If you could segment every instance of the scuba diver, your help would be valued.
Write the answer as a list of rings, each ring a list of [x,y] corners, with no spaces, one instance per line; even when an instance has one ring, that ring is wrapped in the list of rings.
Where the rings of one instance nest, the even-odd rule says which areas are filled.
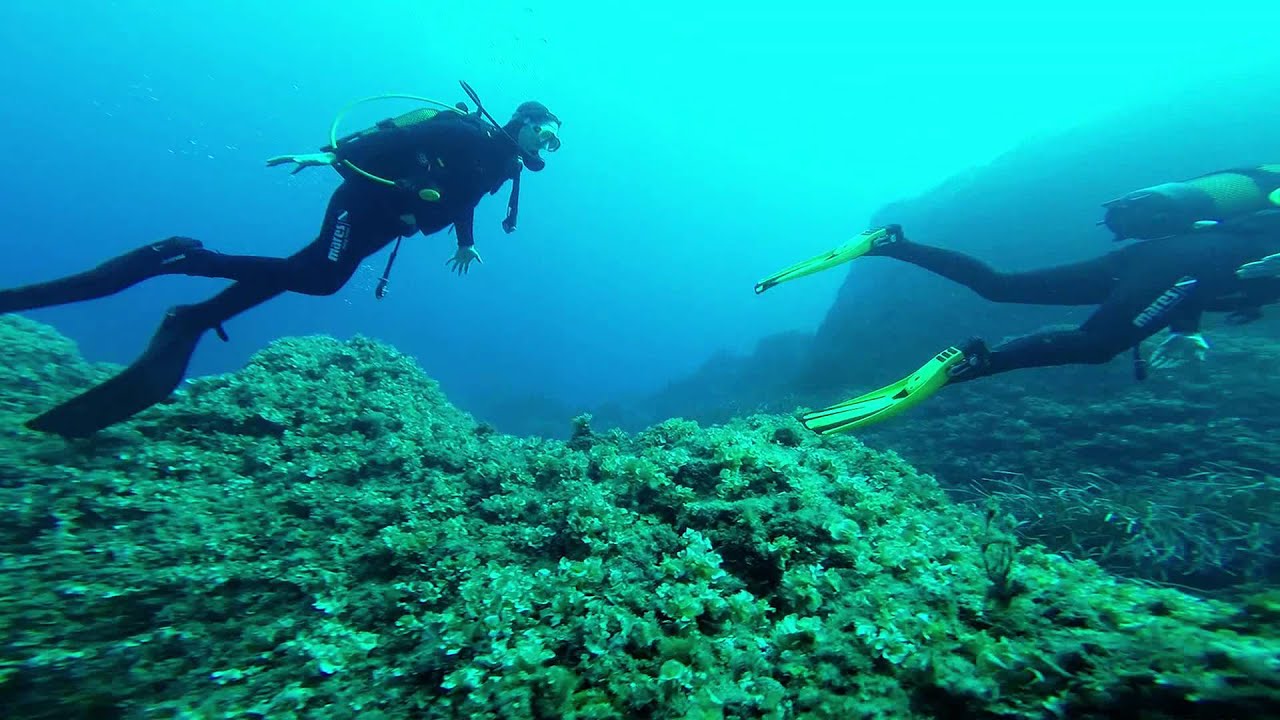
[[[337,139],[337,126],[349,107],[334,120],[329,143],[317,153],[271,157],[266,166],[294,165],[294,174],[308,167],[332,166],[343,179],[331,197],[316,240],[286,258],[220,254],[187,237],[172,237],[134,250],[79,274],[46,282],[0,291],[0,314],[105,297],[156,275],[182,275],[228,279],[234,282],[206,301],[170,308],[142,355],[118,375],[28,421],[26,427],[67,437],[83,437],[128,418],[168,397],[181,381],[199,340],[211,329],[225,342],[224,322],[285,292],[322,296],[334,294],[348,282],[365,258],[396,242],[375,293],[382,298],[401,239],[419,233],[428,236],[453,226],[458,248],[448,264],[459,274],[467,273],[473,261],[483,262],[475,248],[474,210],[486,194],[494,194],[508,181],[513,182],[503,229],[515,231],[521,170],[540,171],[546,166],[540,151],[558,151],[560,120],[538,101],[523,102],[504,125],[495,121],[466,82],[462,86],[477,108],[471,113],[463,102],[453,106],[414,96],[383,96],[425,101],[441,108],[422,108],[378,123],[375,127]]]
[[[1280,166],[1265,166],[1245,171],[1224,171],[1190,181],[1147,188],[1108,204],[1107,224],[1119,239],[1139,239],[1135,243],[1091,260],[1024,272],[1001,273],[969,255],[908,240],[898,224],[870,230],[833,251],[794,265],[756,284],[756,293],[862,256],[881,256],[902,260],[963,285],[993,302],[1069,306],[1099,306],[1079,328],[1038,332],[991,348],[977,337],[941,351],[914,374],[894,384],[801,417],[802,424],[821,435],[845,432],[881,421],[919,403],[947,385],[1018,369],[1073,364],[1101,364],[1132,348],[1137,378],[1144,379],[1148,367],[1169,368],[1203,358],[1208,346],[1198,329],[1202,312],[1226,312],[1235,325],[1259,319],[1261,306],[1280,301],[1280,208]],[[1147,361],[1141,357],[1140,343],[1166,327],[1171,333]],[[1218,189],[1221,200],[1216,210],[1204,204],[1203,187]]]

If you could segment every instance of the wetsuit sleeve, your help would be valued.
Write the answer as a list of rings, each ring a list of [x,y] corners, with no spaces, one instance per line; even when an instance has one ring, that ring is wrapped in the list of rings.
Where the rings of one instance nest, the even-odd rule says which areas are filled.
[[[475,242],[474,233],[474,208],[460,209],[459,214],[456,218],[454,224],[458,245],[461,248],[474,246]]]

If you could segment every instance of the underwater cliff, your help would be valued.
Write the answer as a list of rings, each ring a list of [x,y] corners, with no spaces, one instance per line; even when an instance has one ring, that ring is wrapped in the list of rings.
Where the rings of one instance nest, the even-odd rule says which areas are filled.
[[[237,373],[192,380],[170,401],[91,439],[70,443],[28,432],[21,420],[111,371],[82,362],[73,344],[44,325],[9,315],[0,324],[9,360],[0,370],[0,562],[1,704],[7,718],[887,718],[1271,717],[1280,703],[1280,599],[1266,593],[1232,604],[1112,576],[1091,560],[1073,560],[1017,539],[1007,507],[956,505],[931,477],[852,438],[818,439],[787,416],[757,415],[712,428],[672,419],[634,435],[596,431],[580,416],[567,442],[507,437],[459,412],[410,359],[377,342],[316,337],[279,339]]]

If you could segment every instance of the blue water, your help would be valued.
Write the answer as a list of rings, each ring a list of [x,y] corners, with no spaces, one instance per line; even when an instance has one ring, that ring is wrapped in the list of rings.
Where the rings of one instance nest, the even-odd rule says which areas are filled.
[[[229,322],[230,344],[206,339],[192,365],[192,374],[231,371],[274,337],[310,333],[374,335],[413,355],[461,406],[536,395],[583,407],[631,393],[643,393],[692,370],[718,351],[747,352],[765,334],[817,327],[840,285],[840,273],[808,280],[802,291],[753,296],[755,279],[861,231],[875,210],[1036,138],[1163,98],[1193,104],[1178,91],[1278,61],[1264,4],[1239,3],[1213,14],[1135,2],[1123,11],[1085,2],[1039,10],[910,2],[904,9],[849,10],[844,2],[749,6],[728,2],[623,4],[507,2],[101,2],[59,3],[13,0],[0,6],[0,130],[7,170],[0,178],[6,229],[0,235],[0,287],[71,273],[149,241],[174,234],[195,236],[222,252],[286,255],[312,240],[337,174],[317,168],[296,176],[262,164],[269,155],[310,151],[323,144],[333,115],[352,99],[393,91],[462,101],[458,80],[471,82],[500,119],[522,100],[540,99],[564,120],[562,151],[523,184],[520,231],[507,237],[500,229],[507,191],[486,199],[477,212],[478,248],[485,262],[462,279],[446,271],[454,240],[445,234],[408,240],[394,271],[391,296],[377,302],[371,294],[385,251],[334,297],[285,296]],[[127,363],[142,348],[168,304],[203,299],[223,282],[180,277],[155,279],[108,299],[30,313],[75,338],[89,359]],[[390,103],[356,113],[349,130],[406,108]]]

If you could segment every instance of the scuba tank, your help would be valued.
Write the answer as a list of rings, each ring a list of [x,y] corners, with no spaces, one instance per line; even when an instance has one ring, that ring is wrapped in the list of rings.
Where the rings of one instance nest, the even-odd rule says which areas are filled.
[[[1115,240],[1139,239],[1144,240],[1160,239],[1214,227],[1222,223],[1264,210],[1280,208],[1280,165],[1263,165],[1254,168],[1228,169],[1177,182],[1164,183],[1138,190],[1103,204],[1107,213],[1099,225],[1106,225],[1115,235]]]
[[[382,176],[380,172],[362,167],[363,161],[357,164],[351,156],[370,155],[368,149],[389,142],[394,143],[398,132],[429,122],[447,112],[462,117],[469,117],[469,110],[463,102],[452,106],[442,102],[419,96],[400,94],[388,94],[358,100],[345,107],[334,120],[330,128],[330,143],[321,149],[333,153],[339,158],[334,165],[344,177],[353,173],[380,184],[395,186],[395,180]],[[351,110],[360,104],[387,99],[401,99],[418,101],[433,106],[415,109],[395,117],[382,120],[370,127],[339,138],[337,134],[340,123]],[[434,189],[426,189],[419,194],[422,199],[429,202],[439,201],[441,195]]]

